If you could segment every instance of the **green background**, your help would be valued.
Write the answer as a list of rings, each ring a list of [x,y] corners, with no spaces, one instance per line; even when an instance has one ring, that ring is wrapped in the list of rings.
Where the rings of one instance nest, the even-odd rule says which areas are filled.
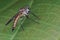
[[[60,0],[0,0],[0,40],[60,40]],[[31,7],[31,11],[37,15],[39,18],[40,16],[40,20],[37,21],[41,23],[39,24],[35,23],[27,19],[26,18],[23,24],[24,28],[24,32],[20,27],[20,23],[19,25],[20,22],[18,23],[16,28],[13,33],[11,30],[11,28],[13,23],[11,22],[7,27],[5,24],[12,16],[18,12],[18,9],[26,5],[29,5]],[[34,18],[32,15],[31,18]],[[37,20],[36,17],[35,19]]]

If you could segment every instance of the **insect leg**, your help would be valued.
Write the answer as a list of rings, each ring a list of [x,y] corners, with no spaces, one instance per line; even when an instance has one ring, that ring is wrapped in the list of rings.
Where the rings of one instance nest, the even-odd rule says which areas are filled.
[[[24,16],[23,19],[21,21],[21,26],[22,30],[24,30],[23,25],[22,21],[23,23],[24,19]]]
[[[22,30],[24,30],[23,25],[21,25]]]
[[[40,19],[38,16],[30,11],[32,15],[39,19]]]
[[[40,24],[40,23],[32,19],[28,16],[26,15],[27,18],[32,21],[36,23]]]

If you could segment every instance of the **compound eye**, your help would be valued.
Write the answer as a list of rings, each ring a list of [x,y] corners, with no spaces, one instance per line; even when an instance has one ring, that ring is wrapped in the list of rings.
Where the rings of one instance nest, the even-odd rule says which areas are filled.
[[[30,11],[31,10],[27,11],[30,12]]]

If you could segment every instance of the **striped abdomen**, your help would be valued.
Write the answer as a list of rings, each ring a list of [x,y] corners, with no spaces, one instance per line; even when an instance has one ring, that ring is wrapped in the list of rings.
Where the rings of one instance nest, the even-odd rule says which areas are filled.
[[[12,32],[16,26],[17,23],[19,18],[23,16],[22,12],[21,14],[20,12],[14,19],[13,27],[12,28]]]

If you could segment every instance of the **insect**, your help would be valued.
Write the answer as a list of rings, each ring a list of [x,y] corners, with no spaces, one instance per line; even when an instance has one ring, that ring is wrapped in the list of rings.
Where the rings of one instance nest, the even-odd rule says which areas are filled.
[[[8,25],[13,19],[14,23],[13,21],[12,32],[14,30],[19,19],[20,18],[25,17],[30,20],[34,21],[35,23],[39,23],[29,17],[29,14],[31,14],[37,18],[38,18],[35,14],[31,12],[29,7],[27,5],[26,7],[20,8],[17,14],[16,14],[4,25]]]

